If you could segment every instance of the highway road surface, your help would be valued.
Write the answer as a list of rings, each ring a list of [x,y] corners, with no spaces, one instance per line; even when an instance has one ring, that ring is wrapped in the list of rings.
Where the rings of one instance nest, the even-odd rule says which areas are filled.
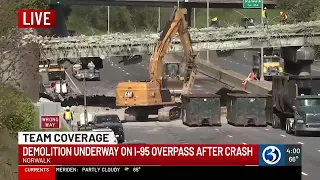
[[[214,63],[220,66],[220,67],[228,69],[239,73],[244,75],[248,75],[251,71],[252,73],[252,56],[259,51],[249,50],[238,50],[236,51],[232,51],[234,52],[229,55],[230,56],[220,57],[218,61],[215,60]],[[311,70],[312,75],[319,76],[320,76],[320,66],[318,65],[312,65],[312,72]],[[212,58],[213,55],[211,51],[211,53],[210,52]]]
[[[155,122],[142,122],[124,123],[124,125],[127,141],[140,141],[151,144],[155,143],[160,144],[174,143],[207,144],[301,144],[303,148],[303,171],[302,176],[304,180],[315,180],[319,179],[320,171],[320,137],[296,137],[291,135],[287,135],[284,131],[271,128],[272,127],[234,127],[226,123],[225,117],[222,117],[222,127],[190,127],[184,126],[180,120],[165,123]],[[101,82],[95,81],[87,82],[87,89],[90,94],[103,94],[112,96],[115,88],[118,81],[137,80],[148,80],[148,60],[136,65],[124,67],[123,65],[117,63],[116,58],[111,61],[105,60],[104,68],[101,72]],[[251,67],[251,62],[247,58],[246,51],[240,51],[226,57],[216,63],[220,66],[243,74],[249,74]],[[222,86],[214,82],[206,79],[198,81],[195,87],[196,90],[204,93],[214,93]],[[82,83],[71,77],[73,89],[76,91],[83,92]],[[93,113],[101,110],[93,110]],[[109,110],[102,110],[107,112]]]
[[[97,95],[114,96],[115,89],[118,82],[124,81],[125,82],[130,80],[133,81],[140,81],[149,80],[149,69],[148,71],[149,63],[149,56],[144,56],[142,62],[138,64],[126,66],[118,63],[121,59],[116,57],[111,58],[104,61],[104,68],[100,70],[101,81],[86,81],[86,90],[88,95]],[[192,92],[195,93],[216,93],[222,86],[222,84],[216,81],[210,79],[200,74],[197,79]],[[71,69],[67,69],[67,76],[70,81],[71,87],[74,92],[83,94],[84,90],[84,85],[83,81],[79,81],[72,76]]]

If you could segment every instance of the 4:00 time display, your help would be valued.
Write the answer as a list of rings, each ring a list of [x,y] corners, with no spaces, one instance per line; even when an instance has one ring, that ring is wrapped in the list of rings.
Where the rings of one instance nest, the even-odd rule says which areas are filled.
[[[301,148],[287,148],[286,152],[290,154],[300,154],[301,152]]]

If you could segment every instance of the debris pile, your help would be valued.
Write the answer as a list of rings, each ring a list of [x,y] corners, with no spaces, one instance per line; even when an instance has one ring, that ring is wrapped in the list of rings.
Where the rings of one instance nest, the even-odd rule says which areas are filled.
[[[212,27],[208,28],[196,29],[192,28],[190,31],[191,37],[193,42],[210,42],[232,40],[247,38],[252,38],[265,39],[271,36],[281,37],[285,37],[299,35],[312,36],[310,35],[320,34],[320,21],[312,21],[310,22],[304,22],[296,24],[280,25],[271,25],[267,28],[263,28],[263,27],[259,25],[254,28],[245,29],[242,27],[233,27],[221,28],[217,29]],[[156,33],[143,32],[141,33],[112,33],[107,35],[91,36],[76,36],[65,38],[43,38],[41,42],[43,44],[43,48],[65,48],[77,46],[119,46],[128,45],[128,46],[137,44],[144,45],[142,44],[149,45],[154,44],[158,41],[160,34]],[[180,39],[175,39],[172,43],[179,43]],[[35,36],[34,39],[38,39]]]

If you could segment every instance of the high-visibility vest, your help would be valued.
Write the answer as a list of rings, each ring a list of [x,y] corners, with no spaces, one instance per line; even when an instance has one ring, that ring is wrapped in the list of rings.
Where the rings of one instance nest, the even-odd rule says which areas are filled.
[[[261,16],[261,17],[265,19],[266,17],[267,19],[267,14],[266,10],[263,10]]]
[[[285,13],[282,14],[282,19],[285,20],[288,18],[287,14]]]
[[[213,22],[215,22],[219,20],[217,19],[219,18],[215,17],[210,20]]]
[[[65,120],[72,120],[72,115],[70,111],[66,111],[64,115]]]

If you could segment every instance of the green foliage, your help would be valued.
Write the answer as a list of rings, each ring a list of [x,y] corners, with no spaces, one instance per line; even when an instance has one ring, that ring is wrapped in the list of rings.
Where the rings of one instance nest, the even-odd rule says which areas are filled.
[[[154,8],[138,8],[116,7],[113,6],[109,8],[110,22],[110,32],[126,32],[146,30],[151,30],[155,31],[157,27],[157,11],[154,11]],[[72,6],[72,10],[70,16],[67,21],[68,29],[72,30],[76,30],[79,34],[96,34],[103,33],[107,32],[108,28],[108,7],[90,6]]]
[[[18,136],[17,135],[17,132],[22,131],[26,131],[35,130],[35,127],[36,128],[34,124],[36,116],[36,112],[34,107],[32,103],[27,99],[25,97],[22,93],[11,87],[1,84],[0,85],[0,115],[1,119],[0,124],[0,129],[7,128],[14,137]]]
[[[0,35],[4,35],[10,29],[16,26],[17,26],[17,13],[18,9],[43,9],[48,8],[48,0],[5,0],[2,2],[1,0],[0,11]]]
[[[320,14],[319,16],[320,10],[320,0],[280,0],[279,3],[279,7],[287,11],[289,17],[288,22],[291,23],[299,22],[303,21],[318,20],[320,19]]]

